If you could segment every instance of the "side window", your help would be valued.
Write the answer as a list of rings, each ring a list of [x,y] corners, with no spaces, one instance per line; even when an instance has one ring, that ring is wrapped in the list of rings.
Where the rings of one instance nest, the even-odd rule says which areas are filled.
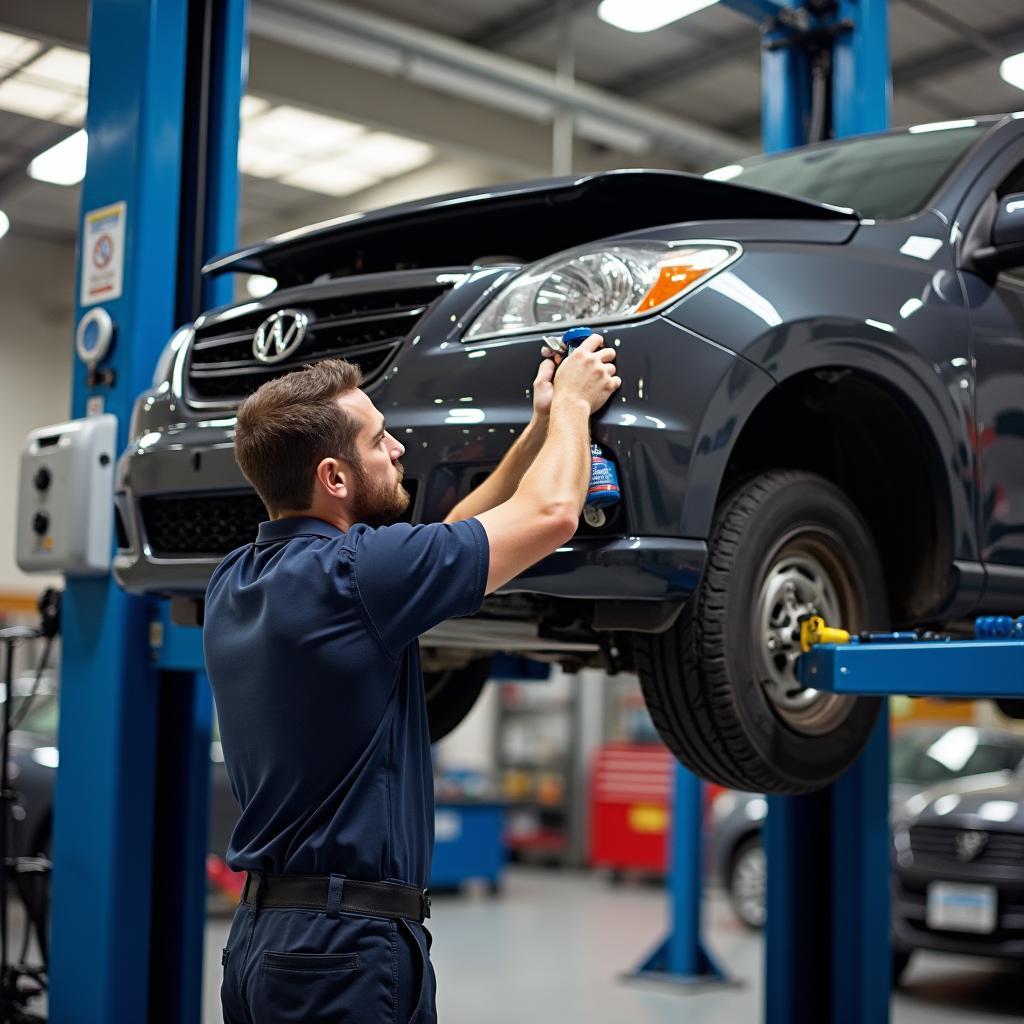
[[[996,189],[997,198],[1001,199],[1007,195],[1018,192],[1024,192],[1024,160],[1005,177]]]
[[[1005,196],[1017,193],[1024,192],[1024,162],[1020,162],[1000,183],[995,190],[996,200],[1002,200]],[[1015,267],[1003,271],[999,276],[1000,281],[1005,284],[1012,285],[1018,288],[1024,288],[1024,267]]]

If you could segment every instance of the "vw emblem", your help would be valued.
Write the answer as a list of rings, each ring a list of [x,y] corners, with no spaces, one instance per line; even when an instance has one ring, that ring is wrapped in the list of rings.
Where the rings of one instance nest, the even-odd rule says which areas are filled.
[[[986,846],[989,838],[987,833],[976,831],[962,831],[957,834],[955,840],[955,850],[957,859],[964,863],[972,861],[979,856]]]
[[[284,309],[276,312],[260,324],[255,333],[253,341],[253,355],[260,362],[269,364],[278,362],[288,357],[300,346],[306,334],[308,326],[308,316],[303,312],[292,309]]]

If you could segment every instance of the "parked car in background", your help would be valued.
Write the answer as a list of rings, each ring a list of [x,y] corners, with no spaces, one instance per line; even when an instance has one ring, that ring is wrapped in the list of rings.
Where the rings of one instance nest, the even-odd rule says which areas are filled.
[[[945,793],[945,785],[991,773],[1012,772],[1024,758],[1024,733],[965,725],[914,725],[903,728],[893,735],[890,750],[890,805],[895,816],[908,800],[920,801],[919,792],[933,786],[936,793]],[[725,888],[739,920],[755,930],[763,926],[765,918],[765,857],[760,834],[768,806],[762,794],[728,791],[717,797],[710,813],[711,834],[708,840],[709,869]],[[1020,876],[1024,885],[1024,848],[1020,859]]]
[[[175,595],[180,619],[197,622],[208,577],[225,553],[252,540],[265,510],[234,462],[232,444],[237,404],[261,383],[328,355],[359,362],[367,391],[401,442],[412,522],[438,522],[499,460],[530,417],[529,389],[544,335],[587,323],[615,347],[622,388],[594,421],[594,439],[617,465],[623,500],[612,510],[583,518],[572,541],[487,599],[479,615],[446,623],[423,638],[424,664],[438,674],[427,695],[434,739],[459,722],[479,691],[479,660],[500,649],[561,662],[636,671],[661,738],[682,762],[707,779],[738,789],[800,794],[828,783],[853,762],[870,733],[881,702],[806,689],[796,679],[800,617],[814,612],[850,630],[953,623],[972,613],[1024,610],[1024,362],[1024,120],[997,115],[824,143],[723,168],[702,178],[675,172],[627,170],[499,186],[345,217],[255,244],[211,262],[208,274],[261,274],[277,281],[271,294],[206,312],[172,337],[135,409],[118,473],[116,576],[131,591]]]
[[[58,740],[59,702],[56,692],[48,692],[29,701],[21,710],[14,708],[18,728],[11,734],[10,759],[11,784],[16,796],[12,811],[13,823],[11,827],[12,851],[13,856],[49,856],[51,848],[55,778],[59,762]],[[238,812],[228,781],[215,725],[210,748],[211,760],[210,817],[208,846],[210,853],[220,858],[225,855]]]
[[[898,983],[916,949],[1001,958],[1024,963],[1024,772],[1017,770],[961,779],[916,794],[894,811],[893,932],[893,977]]]

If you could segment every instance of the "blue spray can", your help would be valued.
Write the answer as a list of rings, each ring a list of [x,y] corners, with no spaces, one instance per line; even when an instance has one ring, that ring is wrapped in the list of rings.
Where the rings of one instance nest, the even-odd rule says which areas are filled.
[[[585,504],[584,517],[590,525],[603,525],[604,515],[595,511],[617,504],[622,498],[615,465],[603,452],[599,444],[591,443],[591,475]],[[565,347],[566,352],[570,352],[593,333],[589,327],[578,327],[567,330],[560,338]]]

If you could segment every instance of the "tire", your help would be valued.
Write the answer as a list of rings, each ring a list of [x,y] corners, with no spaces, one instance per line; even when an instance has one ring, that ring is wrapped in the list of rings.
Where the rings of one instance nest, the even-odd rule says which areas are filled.
[[[868,528],[848,498],[832,483],[814,474],[787,470],[764,473],[738,488],[719,507],[712,526],[707,563],[701,582],[674,625],[663,634],[636,636],[636,664],[648,709],[664,742],[684,765],[704,778],[733,789],[774,794],[801,794],[829,784],[851,764],[866,743],[881,705],[880,699],[838,696],[799,687],[793,666],[799,653],[799,617],[814,612],[852,631],[887,627],[887,599],[879,556]]]
[[[751,835],[742,841],[732,856],[728,880],[728,892],[730,903],[736,915],[745,926],[754,931],[760,931],[764,927],[766,912],[766,859],[760,835]]]
[[[486,657],[474,660],[462,667],[424,673],[430,740],[433,744],[450,733],[463,721],[475,704],[489,676],[492,658]]]
[[[994,701],[995,705],[1002,714],[1016,720],[1024,720],[1024,698],[1001,698]]]

